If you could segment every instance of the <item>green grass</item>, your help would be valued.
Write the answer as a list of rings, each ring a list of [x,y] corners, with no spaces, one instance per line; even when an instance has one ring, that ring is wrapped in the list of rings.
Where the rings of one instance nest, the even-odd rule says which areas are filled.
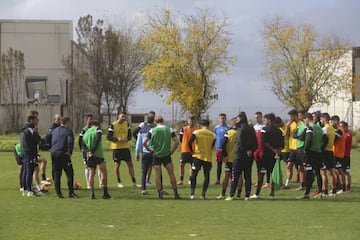
[[[18,190],[17,167],[11,152],[0,153],[0,239],[306,239],[358,239],[360,228],[358,223],[360,215],[360,174],[359,163],[360,153],[356,150],[352,157],[352,174],[353,178],[352,193],[326,199],[312,199],[308,201],[295,200],[302,193],[291,190],[281,190],[276,193],[276,198],[273,202],[267,199],[269,189],[264,189],[261,194],[263,199],[246,202],[242,200],[230,201],[214,200],[220,192],[220,187],[213,185],[216,169],[215,163],[212,170],[211,183],[207,194],[208,200],[187,200],[190,190],[187,184],[179,188],[179,193],[185,200],[174,201],[171,195],[165,196],[165,200],[158,200],[154,185],[149,188],[151,195],[141,196],[140,190],[130,187],[131,183],[125,164],[121,166],[122,180],[127,187],[123,189],[116,188],[116,182],[112,167],[111,152],[106,152],[106,156],[109,175],[109,190],[114,199],[106,200],[101,199],[101,189],[96,192],[98,199],[90,201],[88,189],[77,190],[80,199],[57,199],[52,186],[48,195],[36,198],[21,197]],[[84,168],[78,151],[74,156],[73,160],[75,172],[75,179],[85,185],[83,173]],[[134,161],[138,183],[140,180],[140,163]],[[41,154],[48,159],[49,163],[47,174],[50,178],[51,167],[49,153],[45,152]],[[171,192],[167,175],[163,174],[167,192]],[[201,172],[198,181],[197,197],[198,197],[203,179]],[[173,157],[178,177],[178,153]],[[63,174],[62,186],[65,187],[66,178]],[[66,197],[68,192],[64,188],[63,192]],[[154,174],[151,181],[154,183]]]

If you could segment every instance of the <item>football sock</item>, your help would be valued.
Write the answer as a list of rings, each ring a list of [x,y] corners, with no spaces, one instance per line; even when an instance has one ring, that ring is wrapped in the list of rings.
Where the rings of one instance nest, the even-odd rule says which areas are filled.
[[[132,182],[135,183],[136,183],[136,178],[134,177],[132,177]]]
[[[183,181],[184,177],[185,176],[180,176],[180,181]]]
[[[119,178],[117,178],[118,183],[122,183],[121,182],[120,176]]]
[[[45,181],[46,179],[46,174],[41,174],[42,180]]]

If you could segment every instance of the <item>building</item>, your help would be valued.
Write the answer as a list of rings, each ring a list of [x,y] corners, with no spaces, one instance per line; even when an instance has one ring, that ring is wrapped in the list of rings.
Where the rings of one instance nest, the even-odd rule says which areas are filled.
[[[346,121],[352,129],[356,130],[360,128],[360,47],[353,47],[352,50],[345,54],[342,60],[346,62],[346,67],[343,69],[338,69],[340,75],[345,71],[351,72],[348,82],[353,85],[353,91],[349,90],[337,90],[336,95],[329,100],[329,104],[316,104],[311,107],[310,111],[315,111],[328,112],[330,116],[334,115],[338,115],[340,119]]]
[[[6,53],[9,48],[21,51],[24,55],[25,64],[24,79],[21,78],[19,96],[17,103],[21,109],[21,116],[18,120],[20,125],[24,123],[27,113],[31,109],[35,109],[40,113],[41,119],[39,126],[42,132],[46,131],[50,124],[55,113],[67,114],[67,110],[69,81],[62,62],[64,58],[72,55],[72,48],[73,30],[72,21],[45,20],[0,20],[0,54]],[[6,102],[7,95],[2,93],[0,105],[0,123],[3,127],[0,131],[5,132],[8,125]]]

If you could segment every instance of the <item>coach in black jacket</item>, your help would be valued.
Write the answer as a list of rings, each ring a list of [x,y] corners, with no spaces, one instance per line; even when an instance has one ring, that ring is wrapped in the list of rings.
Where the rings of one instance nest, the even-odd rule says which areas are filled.
[[[61,122],[61,125],[50,132],[47,137],[50,142],[51,139],[51,154],[52,162],[54,165],[54,178],[55,187],[58,198],[64,198],[61,191],[61,180],[62,170],[64,170],[66,174],[67,178],[67,183],[69,191],[69,198],[77,198],[78,196],[74,193],[73,189],[74,177],[74,173],[72,165],[71,156],[73,151],[74,141],[74,137],[73,133],[71,129],[71,121],[69,117],[64,117]]]
[[[251,178],[253,159],[253,153],[257,148],[258,144],[257,143],[256,135],[254,129],[248,124],[248,120],[245,112],[240,112],[237,118],[238,123],[237,124],[236,140],[235,153],[235,157],[233,167],[233,176],[231,184],[230,193],[230,200],[234,196],[240,175],[244,172],[245,186],[246,191],[245,196],[245,201],[249,198],[251,191]]]
[[[23,166],[24,168],[22,178],[22,182],[24,189],[24,193],[28,196],[34,196],[32,189],[32,178],[38,152],[38,143],[40,142],[41,138],[38,133],[37,127],[38,121],[38,117],[30,115],[27,119],[27,123],[21,130],[20,141],[22,150],[23,158]]]

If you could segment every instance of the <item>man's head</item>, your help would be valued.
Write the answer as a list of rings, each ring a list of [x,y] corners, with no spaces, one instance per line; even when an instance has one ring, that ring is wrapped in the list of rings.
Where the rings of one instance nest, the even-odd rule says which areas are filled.
[[[308,112],[304,110],[299,110],[298,113],[298,119],[301,121],[303,121],[304,115]]]
[[[156,117],[155,115],[155,123],[158,124],[163,124],[164,122],[164,120],[162,116],[161,115],[157,115]]]
[[[90,126],[88,127],[92,126],[93,122],[93,116],[94,118],[93,114],[89,113],[87,115],[86,113],[85,119],[86,117],[86,122],[87,126]]]
[[[97,120],[92,119],[92,126],[100,127],[100,122]]]
[[[55,114],[54,117],[54,123],[58,125],[62,124],[61,123],[61,118],[60,114]]]
[[[226,114],[224,113],[220,113],[219,116],[219,121],[220,125],[225,125],[226,123]]]
[[[29,115],[27,118],[27,123],[28,121],[29,126],[34,127],[38,125],[38,120],[37,116],[33,115]]]
[[[188,124],[192,129],[195,125],[195,116],[190,116],[188,120]]]
[[[207,119],[202,119],[200,123],[201,127],[206,128],[208,128],[210,124],[209,120]]]
[[[39,115],[38,111],[36,110],[30,110],[29,112],[29,116],[32,115],[38,117]]]
[[[340,120],[339,116],[335,115],[330,118],[331,125],[335,128],[337,128],[339,126]]]
[[[63,117],[61,121],[61,125],[68,128],[71,128],[71,123],[72,125],[70,117]]]
[[[327,113],[322,113],[320,116],[320,121],[322,125],[328,124],[330,119],[330,115]]]
[[[263,117],[262,112],[256,112],[254,116],[254,119],[257,124],[262,124],[263,122],[263,118],[262,120]]]
[[[345,131],[347,132],[349,130],[348,127],[348,123],[344,121],[342,121],[341,120],[340,125],[344,130]]]
[[[303,120],[306,125],[308,125],[313,122],[314,119],[312,114],[310,113],[305,113],[303,116]]]
[[[239,124],[243,124],[243,123],[247,124],[248,122],[248,120],[245,111],[244,113],[243,111],[239,113],[237,117],[237,121]]]
[[[146,118],[146,122],[149,124],[153,124],[155,119],[155,115],[148,113],[150,114],[147,114]]]
[[[292,121],[298,121],[298,111],[295,109],[293,109],[288,112],[288,114],[291,122]]]
[[[271,125],[273,123],[275,119],[275,114],[271,113],[267,114],[264,116],[264,124],[267,126]]]
[[[275,117],[274,124],[277,128],[280,128],[284,126],[284,124],[283,120],[279,117]]]
[[[121,112],[118,117],[118,121],[121,123],[125,121],[126,121],[127,116],[126,112]]]

